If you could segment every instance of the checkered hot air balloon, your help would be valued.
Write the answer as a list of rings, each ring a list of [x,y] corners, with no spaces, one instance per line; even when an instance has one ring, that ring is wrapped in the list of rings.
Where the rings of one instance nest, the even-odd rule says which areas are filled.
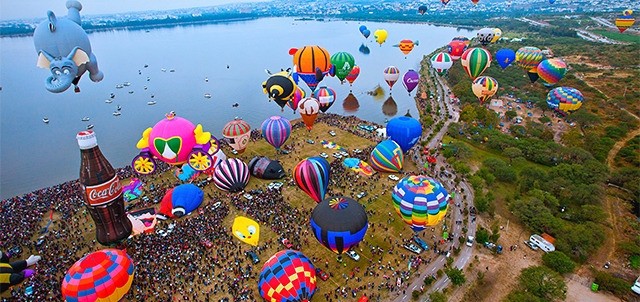
[[[402,150],[399,144],[392,140],[384,140],[377,145],[373,150],[370,156],[370,162],[371,167],[378,171],[391,173],[398,172],[402,169],[404,159]]]
[[[565,115],[579,109],[584,101],[584,97],[580,91],[574,88],[568,87],[558,87],[550,91],[547,96],[547,103],[549,108],[553,109],[563,115]]]
[[[63,280],[61,290],[63,296],[66,301],[119,301],[129,290],[133,280],[135,268],[132,259],[123,251],[115,249],[104,249],[85,256],[72,265],[66,274]]]
[[[398,184],[394,187],[392,194],[393,205],[396,211],[407,224],[416,232],[423,231],[426,227],[438,224],[446,215],[447,205],[450,196],[443,186],[437,180],[421,175],[413,175],[401,179]]]
[[[263,122],[261,127],[262,131],[262,135],[268,143],[275,147],[277,151],[286,141],[289,137],[291,133],[292,126],[289,120],[283,117],[279,116],[272,116]]]
[[[537,67],[537,73],[540,79],[541,79],[548,84],[555,84],[562,79],[565,75],[567,71],[567,64],[560,59],[556,58],[552,59],[543,60]]]
[[[299,251],[289,250],[278,251],[265,262],[258,279],[258,287],[260,295],[265,301],[274,302],[307,302],[311,300],[316,290],[316,276],[315,267],[308,258]]]
[[[319,242],[327,248],[339,255],[348,250],[348,249],[362,241],[368,228],[368,218],[364,207],[354,199],[342,196],[328,198],[317,204],[312,213],[310,223],[314,235]]]
[[[492,59],[491,55],[487,50],[480,48],[469,48],[462,54],[461,59],[461,63],[465,71],[471,79],[474,79],[482,74],[490,65]]]
[[[328,187],[330,172],[330,165],[326,159],[319,157],[310,157],[299,162],[294,168],[293,175],[294,180],[300,189],[301,189],[306,193],[319,204],[324,198]]]

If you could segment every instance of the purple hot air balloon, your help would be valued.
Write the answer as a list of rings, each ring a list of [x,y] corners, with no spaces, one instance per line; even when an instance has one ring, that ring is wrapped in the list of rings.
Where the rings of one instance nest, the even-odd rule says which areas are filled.
[[[277,151],[286,141],[289,137],[291,133],[291,125],[290,121],[283,117],[279,116],[271,116],[262,123],[262,135],[268,143],[275,147]]]
[[[404,86],[409,93],[409,94],[417,87],[419,80],[419,73],[412,69],[410,69],[404,74],[403,78],[403,82]]]
[[[250,176],[248,165],[241,160],[236,158],[230,158],[220,163],[216,168],[214,174],[214,183],[219,189],[230,192],[237,192],[242,191],[249,181]]]

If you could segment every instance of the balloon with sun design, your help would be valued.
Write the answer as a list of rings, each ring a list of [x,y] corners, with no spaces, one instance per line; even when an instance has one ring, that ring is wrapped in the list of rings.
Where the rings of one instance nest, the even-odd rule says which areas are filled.
[[[355,200],[344,196],[336,196],[328,198],[317,204],[312,213],[310,224],[314,235],[319,242],[326,247],[339,255],[348,250],[362,241],[368,228],[368,218],[364,207]]]

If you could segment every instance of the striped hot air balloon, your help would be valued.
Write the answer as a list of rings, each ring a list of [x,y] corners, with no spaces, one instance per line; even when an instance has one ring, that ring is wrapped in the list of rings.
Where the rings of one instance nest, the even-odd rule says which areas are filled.
[[[635,22],[635,19],[633,15],[633,11],[629,9],[624,11],[622,15],[620,15],[616,18],[615,23],[616,26],[619,30],[622,33],[629,28],[632,27]]]
[[[319,157],[311,157],[301,161],[295,166],[293,176],[294,180],[300,189],[301,189],[315,201],[318,203],[324,199],[328,187],[330,172],[330,165],[326,159]]]
[[[245,121],[240,118],[236,117],[235,119],[227,123],[224,127],[222,131],[224,137],[229,139],[229,145],[235,150],[239,153],[243,153],[249,141],[251,129],[250,125]]]
[[[449,68],[450,69],[452,67],[453,63],[452,57],[448,54],[443,52],[440,52],[431,57],[431,64],[434,69],[441,75],[445,74]]]
[[[249,169],[246,163],[239,159],[235,158],[231,158],[223,161],[215,168],[214,177],[214,183],[220,190],[231,192],[238,192],[243,190],[249,181],[250,175]]]
[[[548,84],[555,84],[562,79],[565,75],[567,71],[567,64],[560,59],[556,58],[552,59],[543,60],[537,67],[537,73],[540,79],[541,79]]]
[[[516,56],[515,60],[516,64],[525,70],[529,71],[537,67],[544,58],[543,52],[539,49],[540,48],[527,46],[521,48],[516,51]]]
[[[345,52],[339,52],[334,54],[330,57],[330,61],[335,75],[342,83],[349,74],[355,65],[355,60],[353,56],[349,53]]]
[[[461,63],[463,68],[471,79],[474,79],[482,74],[490,65],[492,59],[491,55],[487,50],[480,48],[470,48],[463,53],[461,57]]]
[[[398,80],[400,75],[400,71],[397,67],[393,66],[388,66],[390,67],[385,68],[383,72],[384,78],[391,90],[393,86],[397,81]]]
[[[581,107],[584,100],[582,93],[578,90],[574,88],[568,87],[558,87],[550,91],[547,96],[547,103],[549,108],[553,109],[563,115],[570,113],[577,110]]]
[[[286,141],[289,137],[292,129],[291,124],[289,120],[283,117],[279,116],[272,116],[263,122],[261,127],[262,131],[262,135],[268,143],[275,147],[277,151]]]
[[[371,167],[378,171],[391,173],[398,172],[402,169],[404,157],[401,147],[395,141],[391,140],[384,140],[377,145],[373,150],[370,156],[370,162]]]
[[[296,71],[298,75],[308,86],[313,92],[318,84],[326,74],[328,74],[331,68],[331,57],[328,51],[322,47],[315,45],[308,45],[298,49],[294,48],[290,49],[289,54],[293,55],[293,63],[296,67]]]
[[[400,180],[398,184],[394,187],[392,194],[392,199],[395,210],[405,222],[411,227],[414,232],[419,232],[430,226],[436,225],[445,217],[447,209],[447,204],[450,196],[444,187],[436,180],[432,178],[420,175],[411,175]]]
[[[323,86],[314,92],[314,97],[318,100],[319,104],[320,105],[319,110],[324,113],[332,106],[335,101],[336,97],[336,91],[331,88],[324,86]]]
[[[488,99],[492,97],[497,92],[498,88],[498,82],[494,78],[486,76],[482,76],[475,79],[472,84],[472,89],[473,93],[477,96],[481,104],[482,104]]]
[[[342,196],[328,198],[317,204],[312,213],[310,221],[311,228],[316,239],[327,248],[339,255],[348,250],[348,249],[362,241],[368,228],[368,219],[367,214],[363,206],[354,199]]]
[[[104,249],[85,256],[73,264],[64,277],[61,288],[62,295],[66,301],[119,301],[129,290],[133,281],[135,268],[132,260],[124,251],[115,249]]]
[[[278,252],[269,258],[265,263],[260,273],[258,281],[258,287],[260,295],[265,301],[274,302],[298,302],[310,301],[316,291],[316,274],[314,265],[305,255],[298,251],[290,250],[284,250]]]

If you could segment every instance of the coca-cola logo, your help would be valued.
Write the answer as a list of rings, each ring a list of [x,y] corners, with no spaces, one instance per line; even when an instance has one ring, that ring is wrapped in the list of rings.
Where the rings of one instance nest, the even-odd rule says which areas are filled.
[[[95,206],[104,204],[109,202],[119,196],[122,192],[122,188],[119,180],[117,176],[115,176],[110,180],[102,184],[93,186],[86,186],[85,188],[86,200],[89,205]]]

